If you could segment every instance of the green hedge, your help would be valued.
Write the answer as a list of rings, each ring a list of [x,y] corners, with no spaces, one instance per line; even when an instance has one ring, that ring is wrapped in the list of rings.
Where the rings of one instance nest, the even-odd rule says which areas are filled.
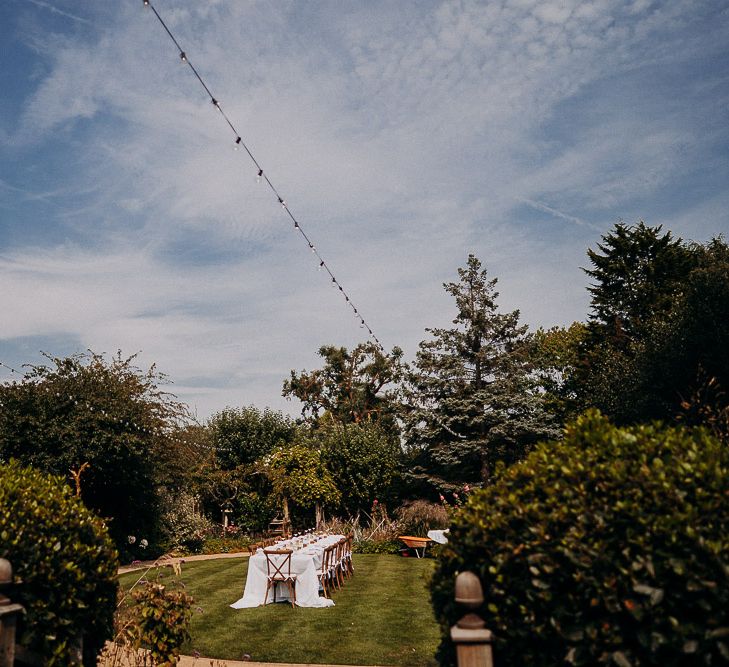
[[[404,545],[400,542],[396,540],[358,540],[353,542],[352,549],[354,553],[369,554],[397,554]]]
[[[729,663],[729,450],[702,430],[688,431],[656,425],[617,428],[593,410],[568,427],[563,442],[540,445],[524,462],[506,470],[492,487],[476,493],[454,521],[433,580],[432,600],[445,636],[438,655],[442,664],[453,664],[453,654],[446,630],[464,612],[454,607],[453,582],[458,571],[472,570],[482,579],[486,601],[480,611],[495,636],[496,665],[617,665],[621,667],[644,665],[712,665]]]
[[[106,640],[111,638],[117,589],[117,556],[104,524],[87,509],[69,490],[62,480],[12,462],[0,466],[0,556],[12,562],[16,584],[12,599],[23,604],[27,613],[21,627],[20,644],[41,655],[45,665],[73,665],[79,637],[84,636],[84,664],[95,664],[95,656]]]

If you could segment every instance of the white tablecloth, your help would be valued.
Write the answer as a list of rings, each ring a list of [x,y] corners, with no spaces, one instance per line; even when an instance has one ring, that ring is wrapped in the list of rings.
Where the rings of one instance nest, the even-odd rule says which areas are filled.
[[[432,540],[439,544],[446,544],[448,541],[447,535],[448,529],[443,530],[431,530],[427,532],[427,537]]]
[[[339,541],[342,535],[332,535],[320,539],[316,543],[294,551],[292,555],[291,572],[296,575],[296,605],[302,607],[327,607],[335,605],[332,600],[319,596],[319,581],[316,572],[321,565],[323,552],[326,547]],[[234,609],[256,607],[273,601],[273,587],[269,590],[268,597],[264,602],[267,582],[267,563],[265,553],[260,549],[249,558],[248,572],[243,597],[230,605]],[[276,601],[289,600],[288,587],[278,583],[276,591]],[[278,544],[270,549],[284,549],[295,548],[296,544],[290,540]]]

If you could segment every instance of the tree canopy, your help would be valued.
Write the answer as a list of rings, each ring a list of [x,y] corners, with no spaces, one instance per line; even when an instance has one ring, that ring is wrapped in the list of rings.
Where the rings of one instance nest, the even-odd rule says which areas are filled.
[[[608,342],[615,347],[623,348],[641,334],[650,322],[670,310],[674,297],[681,293],[683,283],[695,263],[692,251],[679,239],[674,239],[670,231],[663,234],[661,226],[651,227],[642,222],[632,227],[619,222],[597,245],[598,250],[588,249],[587,253],[593,268],[582,270],[595,281],[588,289],[591,295],[591,313],[589,319],[589,328],[594,340]]]
[[[48,357],[49,365],[31,367],[20,382],[0,385],[0,462],[14,458],[35,468],[64,477],[74,489],[77,485],[85,505],[109,521],[110,532],[120,550],[124,547],[127,535],[144,535],[151,544],[159,533],[159,501],[157,490],[162,485],[174,487],[185,483],[188,457],[178,455],[180,445],[175,436],[179,426],[187,420],[187,409],[159,386],[167,381],[153,366],[145,372],[134,365],[134,356],[125,358],[118,354],[108,361],[103,355],[89,353],[63,358]]]
[[[318,442],[324,462],[334,478],[341,493],[340,509],[350,516],[355,516],[360,510],[369,510],[374,500],[389,501],[393,494],[393,488],[400,475],[402,455],[398,434],[377,423],[368,421],[359,423],[339,424],[332,420],[319,427],[313,435]]]
[[[648,227],[642,223],[633,227],[618,225],[599,246],[605,255],[587,252],[597,268],[589,274],[598,280],[591,288],[593,314],[573,379],[583,408],[596,406],[619,423],[634,423],[656,419],[671,420],[680,412],[683,402],[707,381],[712,380],[721,388],[729,384],[729,335],[723,324],[729,315],[729,250],[723,239],[714,239],[706,245],[685,243],[661,232],[661,227]]]
[[[302,415],[315,421],[325,412],[341,423],[359,423],[365,420],[386,421],[393,426],[396,409],[396,387],[402,375],[402,350],[395,346],[390,354],[384,354],[373,342],[364,342],[349,351],[344,347],[322,346],[318,351],[324,362],[323,368],[311,371],[291,372],[290,378],[283,383],[283,395],[288,398],[297,397],[303,404]]]
[[[456,313],[452,328],[425,329],[432,337],[420,343],[414,366],[408,375],[406,425],[407,441],[411,447],[426,450],[425,472],[436,486],[472,482],[489,481],[498,462],[510,463],[521,458],[534,443],[555,434],[553,419],[545,410],[543,397],[537,390],[529,369],[527,327],[519,324],[519,311],[500,313],[497,306],[496,279],[488,279],[486,270],[474,255],[469,255],[466,266],[458,269],[459,282],[444,283],[444,288],[455,299]]]

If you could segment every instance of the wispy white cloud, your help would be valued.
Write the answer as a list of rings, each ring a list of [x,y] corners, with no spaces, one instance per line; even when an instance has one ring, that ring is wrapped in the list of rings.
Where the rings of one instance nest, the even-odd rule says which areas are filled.
[[[537,210],[542,211],[561,219],[581,226],[587,226],[592,228],[599,232],[603,231],[603,228],[599,226],[575,216],[570,215],[559,210],[546,204],[525,198],[520,201]]]
[[[25,1],[45,10],[49,11],[54,14],[68,18],[80,23],[87,24],[92,23],[88,19],[78,16],[70,12],[62,10],[50,3],[39,0],[25,0]]]
[[[729,27],[725,14],[708,21],[712,2],[508,1],[501,3],[444,0],[415,6],[392,3],[185,3],[169,1],[158,6],[185,50],[311,237],[386,345],[401,344],[412,354],[426,326],[447,325],[452,316],[441,283],[452,279],[469,252],[476,252],[499,281],[504,308],[519,308],[531,324],[567,323],[586,314],[584,279],[579,269],[586,249],[611,222],[642,206],[641,218],[663,208],[653,204],[705,159],[713,159],[716,173],[727,170],[727,156],[711,148],[727,142],[727,129],[697,102],[711,99],[718,109],[729,88],[721,71],[681,85],[682,100],[670,75],[702,54],[720,52]],[[18,156],[61,151],[68,166],[17,193],[16,205],[29,205],[29,193],[63,192],[64,210],[47,223],[73,232],[74,241],[48,247],[4,247],[0,259],[1,307],[17,315],[0,326],[0,339],[65,332],[95,349],[142,349],[178,382],[182,392],[204,412],[227,403],[255,402],[281,405],[280,383],[289,368],[316,365],[315,348],[328,341],[352,344],[365,337],[347,307],[317,271],[314,260],[244,154],[232,150],[234,137],[177,54],[152,14],[133,4],[122,4],[94,20],[95,34],[29,34],[48,71],[23,103],[8,142]],[[527,207],[568,224],[537,225]],[[667,79],[663,89],[651,87],[657,71]]]

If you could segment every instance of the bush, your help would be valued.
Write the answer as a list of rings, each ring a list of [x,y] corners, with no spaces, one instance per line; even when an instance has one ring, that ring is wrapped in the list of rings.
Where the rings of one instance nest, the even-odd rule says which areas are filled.
[[[182,644],[190,640],[190,624],[194,599],[183,590],[184,584],[181,580],[181,567],[179,563],[171,563],[174,573],[172,577],[167,577],[166,568],[158,565],[154,579],[142,579],[128,591],[120,594],[120,599],[115,619],[115,638],[105,648],[101,663],[105,665],[156,665],[162,667],[171,667],[177,664]],[[138,654],[140,649],[148,652],[147,656]]]
[[[206,538],[199,552],[206,554],[229,553],[236,553],[247,550],[248,546],[254,541],[249,536],[243,535],[228,535],[224,536],[216,535],[212,531]]]
[[[168,380],[152,366],[147,372],[134,366],[134,356],[124,359],[120,353],[109,359],[94,352],[62,358],[48,357],[49,366],[31,366],[21,382],[0,383],[0,460],[16,459],[35,468],[67,479],[70,471],[76,471],[83,501],[96,514],[109,520],[108,528],[117,549],[127,561],[133,555],[127,552],[127,535],[143,536],[150,544],[149,552],[160,553],[160,510],[157,489],[161,486],[186,487],[189,467],[201,454],[176,437],[177,427],[187,421],[187,408],[159,387]]]
[[[19,641],[23,646],[41,655],[45,665],[75,665],[78,640],[84,636],[84,664],[95,664],[95,657],[106,640],[111,638],[117,586],[117,556],[103,522],[92,514],[69,490],[62,480],[12,462],[0,466],[0,557],[7,558],[13,566],[15,579],[19,584],[13,597],[25,607],[26,612]]]
[[[354,541],[353,544],[353,550],[355,553],[366,554],[398,554],[403,547],[403,544],[396,540],[384,540],[378,541],[364,539],[366,540]]]
[[[445,635],[438,655],[442,665],[453,663],[452,649],[444,632],[462,614],[453,601],[454,578],[458,571],[473,570],[482,581],[486,601],[479,612],[495,635],[496,664],[573,665],[615,664],[620,666],[725,664],[729,659],[729,508],[727,493],[729,450],[704,431],[665,428],[658,424],[617,429],[597,412],[588,412],[567,428],[563,442],[540,445],[524,462],[506,470],[493,486],[475,494],[453,522],[447,547],[433,577],[432,600]]]
[[[263,495],[252,491],[239,494],[232,502],[233,515],[236,525],[245,532],[252,533],[261,533],[267,530],[270,523],[279,509],[279,503],[273,494]]]
[[[196,511],[196,502],[193,496],[183,491],[173,494],[167,491],[162,491],[162,529],[168,550],[182,550],[188,553],[199,553],[203,547],[206,535],[213,527],[213,523]]]
[[[400,507],[396,512],[399,522],[400,534],[425,537],[428,531],[434,529],[444,529],[448,526],[449,518],[448,512],[442,504],[437,504],[424,500],[415,500]]]

